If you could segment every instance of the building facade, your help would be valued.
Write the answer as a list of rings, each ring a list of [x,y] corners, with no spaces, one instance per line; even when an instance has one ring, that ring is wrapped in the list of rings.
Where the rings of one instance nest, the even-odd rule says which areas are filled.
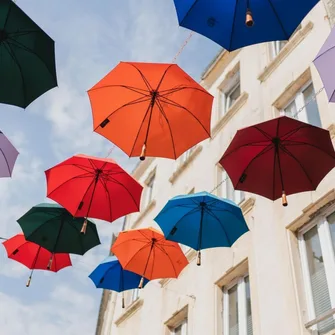
[[[289,206],[283,207],[280,199],[274,202],[259,196],[234,190],[225,172],[217,163],[238,129],[282,115],[294,116],[303,121],[328,129],[333,139],[335,135],[335,106],[329,104],[319,76],[312,62],[331,30],[330,9],[320,2],[303,21],[288,42],[276,42],[259,44],[229,53],[222,50],[203,75],[201,83],[214,97],[212,121],[212,138],[196,145],[176,161],[164,159],[148,158],[137,166],[132,175],[145,186],[140,212],[129,215],[126,220],[125,229],[151,227],[158,228],[153,219],[172,196],[215,189],[214,194],[231,199],[240,205],[250,230],[230,248],[207,249],[202,252],[202,266],[196,266],[196,252],[188,247],[182,247],[190,263],[177,279],[152,280],[144,289],[125,292],[126,308],[121,309],[121,295],[111,292],[104,292],[104,306],[100,312],[99,335],[191,335],[334,335],[335,329],[335,169],[324,179],[315,192],[307,192],[288,197]]]

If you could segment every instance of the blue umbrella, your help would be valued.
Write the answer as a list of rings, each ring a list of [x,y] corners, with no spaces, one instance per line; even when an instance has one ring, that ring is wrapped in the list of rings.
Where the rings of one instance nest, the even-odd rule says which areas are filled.
[[[254,0],[174,0],[179,23],[179,25],[199,33],[214,41],[229,51],[250,45],[269,41],[282,40],[288,40],[302,20],[319,1],[317,0]]]
[[[249,230],[244,219],[241,209],[233,202],[227,199],[223,199],[206,192],[200,192],[200,193],[178,196],[171,198],[154,220],[158,223],[164,234],[166,239],[184,244],[198,251],[198,258],[197,265],[201,265],[201,255],[200,250],[208,248],[221,247],[230,247],[238,238]]]
[[[111,290],[118,292],[122,292],[128,290],[137,288],[141,279],[141,276],[129,271],[123,269],[117,258],[114,256],[109,256],[95,268],[95,269],[89,276],[97,288],[101,288]],[[143,284],[143,288],[147,284],[149,280],[145,279]],[[122,308],[124,308],[124,296],[122,296]]]

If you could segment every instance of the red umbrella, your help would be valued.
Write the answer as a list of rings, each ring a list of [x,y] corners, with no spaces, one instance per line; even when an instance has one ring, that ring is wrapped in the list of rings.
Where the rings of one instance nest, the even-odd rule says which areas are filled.
[[[29,287],[33,272],[35,269],[46,270],[56,272],[64,268],[72,265],[71,260],[69,254],[60,253],[54,254],[34,243],[26,240],[23,234],[18,234],[2,243],[5,247],[8,257],[24,265],[32,270],[27,283],[26,286]]]
[[[56,201],[68,210],[73,216],[80,217],[90,217],[105,220],[111,222],[122,216],[139,211],[140,200],[143,187],[114,161],[110,159],[104,159],[83,155],[75,155],[45,172],[47,181],[47,196]],[[85,219],[83,226],[82,233],[85,233],[87,222]]]
[[[299,121],[295,119],[284,116],[239,130],[221,159],[220,163],[228,174],[236,190],[241,190],[257,194],[273,200],[282,197],[283,206],[287,206],[286,195],[307,191],[315,190],[321,181],[335,166],[335,154],[329,131]]]

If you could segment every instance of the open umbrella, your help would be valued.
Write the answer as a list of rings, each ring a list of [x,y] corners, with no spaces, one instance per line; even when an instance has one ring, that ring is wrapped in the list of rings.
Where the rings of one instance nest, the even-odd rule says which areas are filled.
[[[44,93],[57,85],[55,60],[54,41],[34,22],[11,0],[0,0],[0,61],[0,102],[25,108],[38,97]]]
[[[120,62],[114,69],[92,88],[88,92],[92,108],[94,131],[104,136],[124,151],[128,156],[140,156],[141,161],[147,156],[162,157],[176,159],[183,153],[196,144],[210,136],[210,128],[213,97],[187,74],[177,64],[148,63]]]
[[[142,276],[139,284],[139,288],[143,287],[145,277],[149,280],[163,278],[177,278],[188,262],[178,243],[166,240],[164,236],[153,228],[145,228],[134,230],[124,231],[120,233],[111,250],[116,256],[124,269],[138,274]]]
[[[14,166],[19,153],[17,150],[3,133],[0,130],[0,177],[11,177]]]
[[[223,199],[206,192],[177,196],[171,199],[154,219],[163,231],[166,239],[184,244],[198,251],[198,256],[197,265],[201,265],[201,249],[219,247],[231,247],[238,238],[249,230],[247,226],[241,210],[236,204],[229,200]]]
[[[335,102],[335,93],[334,95],[335,89],[335,60],[334,62],[335,56],[335,29],[333,28],[330,34],[321,48],[313,62],[318,71],[325,88],[329,102]]]
[[[101,288],[123,293],[124,291],[137,288],[140,282],[141,278],[139,275],[129,271],[123,269],[118,259],[114,256],[109,256],[95,268],[95,269],[89,276],[97,288]],[[124,299],[124,295],[122,293],[122,308],[126,307],[125,306]],[[145,278],[143,282],[143,287],[150,281]]]
[[[74,217],[64,208],[57,204],[43,203],[33,207],[19,219],[17,221],[21,227],[26,239],[39,245],[53,253],[69,253],[83,255],[92,248],[100,244],[99,238],[95,224],[87,220],[86,234],[81,234],[82,226],[85,219]]]
[[[64,268],[72,265],[70,257],[68,254],[53,254],[47,250],[36,244],[32,242],[26,241],[26,240],[23,234],[18,234],[13,237],[3,242],[3,244],[6,250],[8,257],[9,258],[18,262],[24,265],[32,270],[26,285],[29,288],[33,273],[34,269],[46,270],[56,272]],[[53,259],[53,262],[50,262],[50,259]]]
[[[220,163],[228,174],[235,189],[255,193],[270,199],[275,200],[281,197],[283,206],[287,206],[287,200],[286,195],[315,190],[321,181],[335,166],[335,154],[329,131],[288,117],[283,116],[278,118],[238,130],[235,136],[221,159]]]
[[[319,1],[317,0],[295,0],[293,4],[291,0],[283,0],[279,1],[271,0],[246,0],[242,1],[234,0],[228,0],[224,1],[220,0],[174,0],[174,2],[180,26],[190,29],[203,35],[216,42],[228,51],[232,51],[239,48],[258,43],[279,40],[288,40],[302,20]]]
[[[140,200],[143,187],[114,161],[110,159],[103,159],[95,157],[83,155],[76,155],[68,159],[51,168],[45,172],[47,183],[47,196],[65,207],[73,216],[80,217],[91,217],[104,220],[111,222],[122,216],[139,211]],[[82,232],[85,233],[87,224],[85,219]]]

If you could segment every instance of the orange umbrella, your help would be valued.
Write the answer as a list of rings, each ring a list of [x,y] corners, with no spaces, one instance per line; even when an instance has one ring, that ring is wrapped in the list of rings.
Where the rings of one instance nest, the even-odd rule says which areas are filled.
[[[166,240],[164,236],[156,230],[151,228],[142,229],[125,231],[120,233],[111,250],[118,259],[124,269],[138,274],[142,276],[139,285],[140,289],[143,285],[144,277],[150,280],[161,278],[177,278],[188,262],[178,243]]]
[[[138,156],[144,161],[146,155],[154,157],[162,157],[176,159],[183,153],[196,144],[210,136],[210,128],[213,97],[187,74],[177,64],[148,63],[120,62],[113,70],[92,88],[88,92],[92,108],[94,131],[108,139],[120,148],[131,157]]]

